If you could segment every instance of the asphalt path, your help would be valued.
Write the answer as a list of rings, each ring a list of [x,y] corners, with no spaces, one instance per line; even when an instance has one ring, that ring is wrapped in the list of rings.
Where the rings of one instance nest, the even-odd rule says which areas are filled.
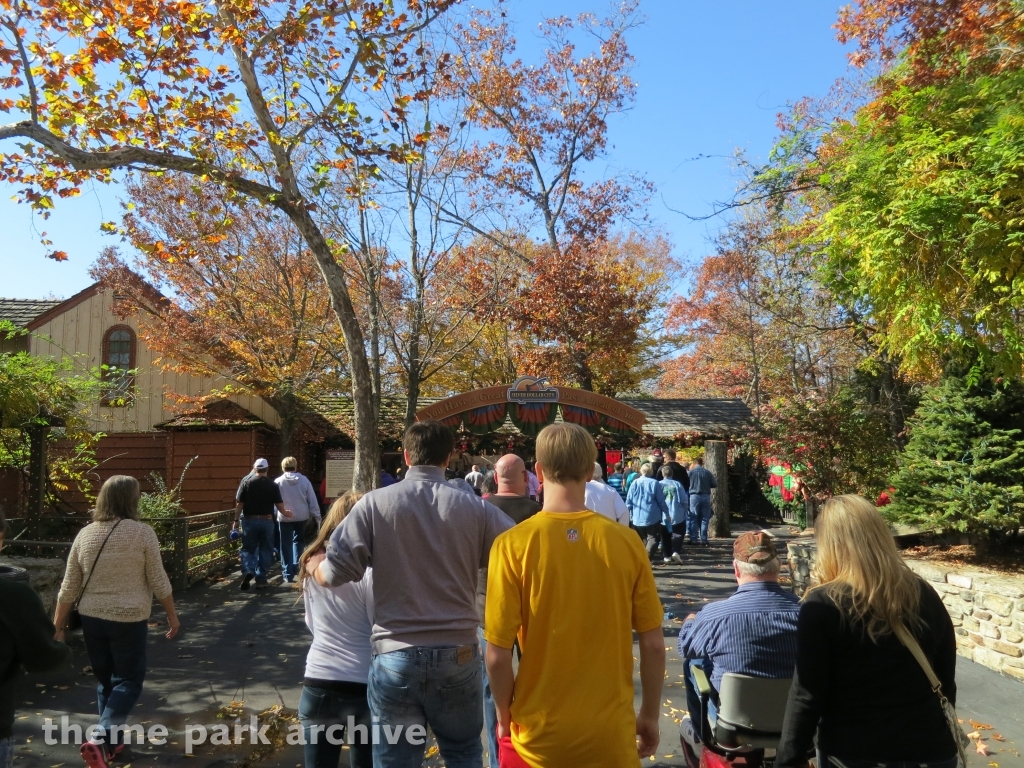
[[[250,744],[218,746],[207,743],[195,747],[191,758],[185,755],[185,730],[191,725],[246,727],[251,717],[260,713],[286,730],[297,707],[309,638],[298,593],[275,577],[266,592],[239,592],[237,574],[198,585],[176,597],[183,626],[178,639],[163,639],[162,613],[156,608],[150,628],[147,680],[132,719],[148,729],[159,723],[168,727],[167,743],[133,746],[130,763],[137,766],[175,766],[186,763],[192,768],[257,764],[269,768],[302,768],[301,746],[278,745],[273,749]],[[683,565],[655,563],[653,568],[666,615],[663,627],[667,657],[660,745],[656,758],[644,765],[684,766],[677,724],[686,708],[681,663],[676,651],[676,640],[683,617],[711,601],[727,598],[736,589],[731,566],[731,542],[722,539],[707,548],[685,547]],[[43,726],[47,717],[59,726],[62,715],[85,727],[95,722],[95,684],[80,635],[71,637],[74,660],[69,668],[53,674],[24,676],[21,680],[21,704],[15,726],[17,768],[58,768],[82,765],[76,745],[45,744]],[[967,727],[981,736],[989,755],[970,752],[969,768],[1024,768],[1024,684],[958,657],[958,712]],[[791,528],[769,529],[784,541],[795,533]],[[425,763],[431,768],[443,764],[434,753]],[[640,688],[638,668],[634,679],[638,706]],[[757,526],[740,525],[738,531]]]

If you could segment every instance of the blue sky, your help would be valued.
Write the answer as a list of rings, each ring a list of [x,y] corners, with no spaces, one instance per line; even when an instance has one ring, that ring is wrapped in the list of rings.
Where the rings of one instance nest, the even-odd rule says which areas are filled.
[[[737,181],[731,157],[738,147],[754,158],[765,159],[775,136],[775,116],[788,103],[803,97],[824,95],[835,79],[846,72],[846,57],[831,28],[840,3],[818,0],[643,0],[641,7],[647,22],[630,34],[630,46],[636,58],[634,76],[640,86],[635,108],[612,121],[610,154],[594,172],[638,171],[658,186],[649,214],[669,234],[679,258],[692,263],[707,250],[707,242],[721,221],[691,222],[669,208],[697,215],[707,214],[715,201],[728,198]],[[101,249],[118,241],[99,232],[101,222],[119,218],[118,188],[92,185],[79,198],[59,201],[51,217],[45,221],[10,200],[6,189],[0,191],[0,297],[66,297],[89,285],[88,268]],[[517,23],[517,35],[528,51],[539,20],[546,14],[572,15],[589,10],[600,12],[608,6],[593,0],[508,0],[508,11]],[[58,264],[44,258],[45,249],[39,242],[39,231],[46,231],[56,248],[68,252],[70,261]]]

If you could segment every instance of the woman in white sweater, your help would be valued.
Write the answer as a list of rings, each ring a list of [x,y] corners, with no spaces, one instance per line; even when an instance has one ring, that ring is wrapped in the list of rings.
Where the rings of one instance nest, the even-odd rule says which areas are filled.
[[[298,561],[305,544],[305,530],[310,517],[315,518],[319,527],[321,517],[319,504],[311,482],[303,475],[297,472],[297,458],[287,457],[281,461],[282,474],[274,481],[279,487],[284,506],[292,513],[288,519],[277,512],[277,523],[280,534],[280,552],[283,580],[287,583],[294,582],[298,569]]]
[[[167,614],[169,627],[165,637],[174,638],[180,625],[174,606],[171,585],[162,564],[158,539],[152,527],[138,520],[139,484],[135,478],[121,475],[109,478],[101,487],[92,516],[92,522],[79,532],[71,548],[54,616],[57,640],[63,641],[69,615],[77,601],[83,634],[93,673],[99,682],[97,689],[99,724],[103,731],[82,745],[81,753],[89,768],[106,768],[108,761],[123,749],[123,744],[111,744],[111,726],[123,726],[141,693],[146,670],[146,643],[153,596],[159,601]]]
[[[323,550],[331,535],[363,494],[349,492],[334,501],[326,515],[317,538],[300,557],[299,584],[303,594],[306,623],[314,637],[307,657],[302,692],[298,712],[305,734],[305,768],[337,768],[343,743],[349,744],[350,768],[372,768],[371,716],[367,698],[367,683],[371,657],[371,633],[373,622],[372,569],[368,569],[360,581],[333,588],[322,587],[306,572],[306,563],[312,555]],[[356,727],[349,731],[350,720]]]

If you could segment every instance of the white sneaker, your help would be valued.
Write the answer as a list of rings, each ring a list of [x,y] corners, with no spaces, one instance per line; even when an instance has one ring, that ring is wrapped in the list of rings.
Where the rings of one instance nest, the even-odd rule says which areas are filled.
[[[671,559],[675,562],[679,564],[684,564],[684,562],[679,553],[673,553]]]
[[[695,729],[689,714],[683,716],[680,725],[680,736],[693,751],[698,760],[701,757],[703,748]]]
[[[664,564],[668,564],[672,562],[672,559],[667,557],[663,559]]]

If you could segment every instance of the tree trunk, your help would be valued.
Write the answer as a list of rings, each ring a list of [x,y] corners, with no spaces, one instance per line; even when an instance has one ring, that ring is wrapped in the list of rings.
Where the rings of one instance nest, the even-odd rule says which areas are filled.
[[[902,394],[898,379],[897,367],[887,356],[883,356],[880,386],[880,394],[889,419],[890,431],[894,444],[901,449],[905,447],[907,440],[905,433],[905,417]]]
[[[579,388],[588,391],[594,391],[593,374],[586,356],[581,353],[576,353],[573,357],[573,361],[574,377]]]
[[[45,503],[48,474],[47,439],[50,427],[38,424],[32,424],[25,428],[29,438],[29,477],[27,497],[25,503],[25,516],[27,521],[26,538],[38,540],[42,538],[41,531],[41,520]]]
[[[300,203],[283,207],[300,232],[316,258],[331,296],[332,306],[341,326],[347,347],[352,383],[354,418],[355,463],[353,488],[359,492],[375,489],[379,483],[378,411],[374,407],[374,387],[363,333],[347,289],[345,275],[327,241],[307,210]]]
[[[713,514],[709,524],[709,537],[716,538],[730,538],[730,519],[728,485],[728,443],[724,441],[706,441],[705,446],[705,466],[715,477],[718,486],[712,490],[711,499]]]
[[[370,346],[370,363],[373,397],[373,407],[379,418],[381,399],[381,356],[380,333],[380,306],[376,288],[371,289],[369,320]]]

